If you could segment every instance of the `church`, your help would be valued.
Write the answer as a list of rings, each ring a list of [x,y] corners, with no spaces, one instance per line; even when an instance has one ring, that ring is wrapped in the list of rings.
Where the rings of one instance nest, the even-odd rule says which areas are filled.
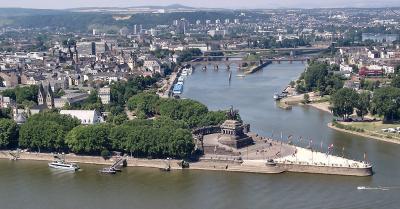
[[[45,89],[42,84],[39,85],[38,96],[38,106],[42,108],[40,109],[53,109],[54,107],[54,94],[50,85],[49,83],[46,89]]]

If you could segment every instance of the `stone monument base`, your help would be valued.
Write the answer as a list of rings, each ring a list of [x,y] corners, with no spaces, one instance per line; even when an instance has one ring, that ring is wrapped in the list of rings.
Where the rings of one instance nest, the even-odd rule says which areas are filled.
[[[226,145],[230,147],[238,149],[254,144],[253,138],[246,135],[239,137],[237,136],[223,135],[219,137],[218,142],[224,145]]]

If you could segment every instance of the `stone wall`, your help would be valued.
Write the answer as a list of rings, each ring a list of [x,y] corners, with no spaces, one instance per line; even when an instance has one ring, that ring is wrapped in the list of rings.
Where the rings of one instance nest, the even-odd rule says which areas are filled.
[[[277,162],[277,166],[278,166],[289,172],[309,173],[324,174],[338,175],[355,176],[370,176],[373,174],[372,169],[372,167],[361,167],[357,168],[351,167],[343,167],[321,166],[310,165],[300,164],[278,163]]]

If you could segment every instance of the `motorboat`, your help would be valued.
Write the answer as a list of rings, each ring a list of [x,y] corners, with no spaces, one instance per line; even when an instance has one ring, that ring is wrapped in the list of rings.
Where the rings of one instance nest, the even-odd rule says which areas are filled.
[[[61,169],[66,170],[75,171],[80,169],[78,165],[74,163],[70,163],[66,162],[63,160],[56,160],[50,163],[48,163],[49,167],[57,169]]]

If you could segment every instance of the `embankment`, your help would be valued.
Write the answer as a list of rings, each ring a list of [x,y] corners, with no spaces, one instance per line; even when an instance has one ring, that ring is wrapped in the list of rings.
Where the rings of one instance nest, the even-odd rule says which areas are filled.
[[[371,166],[365,167],[356,168],[352,167],[344,167],[322,166],[313,165],[301,164],[279,163],[276,165],[280,167],[285,171],[289,172],[306,173],[323,174],[336,175],[357,176],[370,176],[373,174]]]
[[[359,132],[348,130],[343,129],[332,125],[332,123],[328,123],[327,126],[332,129],[343,132],[368,138],[370,138],[382,141],[391,143],[400,144],[400,140],[392,139],[381,136],[383,137],[381,137],[374,135],[373,135],[369,132],[368,131],[364,132]]]
[[[260,70],[272,63],[272,61],[267,61],[257,66],[253,66],[248,69],[243,73],[245,74],[251,74]]]

